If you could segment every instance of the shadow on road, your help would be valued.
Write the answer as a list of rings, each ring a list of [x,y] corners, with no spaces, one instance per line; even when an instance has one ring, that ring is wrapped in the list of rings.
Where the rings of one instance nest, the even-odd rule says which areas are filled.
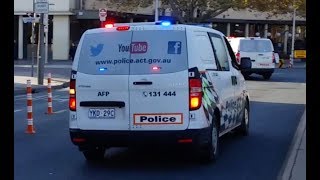
[[[276,179],[276,178],[284,160],[298,123],[305,107],[303,104],[294,104],[259,102],[252,101],[250,115],[251,119],[250,124],[250,135],[246,137],[231,133],[222,137],[220,142],[220,155],[217,161],[211,164],[202,164],[197,161],[194,151],[187,148],[173,148],[169,146],[164,146],[160,148],[151,146],[140,148],[113,148],[106,156],[104,162],[93,164],[87,163],[83,156],[71,142],[68,130],[68,121],[62,120],[62,116],[52,116],[50,120],[41,120],[37,125],[38,131],[34,137],[26,136],[24,132],[24,128],[16,129],[14,142],[15,148],[14,159],[15,169],[14,173],[17,180],[27,179],[75,179],[82,180],[90,178],[91,179],[146,179],[150,180],[177,179],[213,179],[262,180]]]
[[[261,75],[253,74],[249,76],[246,80],[248,81],[252,81],[271,82],[284,82],[301,83],[305,83],[306,81],[306,70],[304,69],[275,69],[275,71],[269,80],[265,80]]]
[[[96,167],[99,166],[104,166],[110,168],[122,168],[126,167],[131,169],[132,168],[161,168],[170,169],[176,167],[182,168],[183,167],[191,167],[201,165],[201,164],[206,165],[206,163],[202,163],[197,161],[196,155],[194,150],[188,146],[175,147],[171,146],[165,147],[153,147],[141,147],[119,148],[112,148],[107,150],[104,161],[99,163],[93,163],[88,165]],[[244,137],[238,134],[232,132],[227,134],[220,138],[220,156],[223,156],[224,152],[231,144],[239,142],[249,138],[250,137]]]
[[[117,148],[113,148],[107,153],[104,161],[99,163],[94,164],[86,163],[85,159],[83,168],[90,171],[99,171],[110,170],[114,172],[131,171],[150,171],[156,173],[165,173],[187,171],[191,174],[198,171],[205,173],[210,170],[211,171],[219,172],[220,175],[227,176],[226,168],[233,168],[235,173],[244,175],[248,173],[253,177],[261,173],[269,177],[275,177],[282,164],[289,146],[292,137],[304,109],[304,105],[296,104],[273,103],[257,102],[252,102],[250,131],[250,135],[246,137],[240,135],[232,132],[225,135],[220,139],[220,154],[219,158],[215,163],[209,164],[201,163],[197,161],[195,152],[189,148],[183,147],[153,147]],[[252,172],[255,168],[258,172]]]

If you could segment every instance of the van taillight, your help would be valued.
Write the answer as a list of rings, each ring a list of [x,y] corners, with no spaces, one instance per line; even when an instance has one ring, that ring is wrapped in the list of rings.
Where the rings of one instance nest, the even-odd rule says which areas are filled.
[[[240,65],[240,52],[237,52],[236,55],[236,60]]]
[[[190,79],[189,82],[189,106],[190,110],[196,110],[200,108],[202,103],[202,80],[200,79]]]
[[[75,79],[71,79],[70,81],[69,96],[69,109],[72,111],[76,111],[76,88],[75,83],[76,85],[76,81]]]

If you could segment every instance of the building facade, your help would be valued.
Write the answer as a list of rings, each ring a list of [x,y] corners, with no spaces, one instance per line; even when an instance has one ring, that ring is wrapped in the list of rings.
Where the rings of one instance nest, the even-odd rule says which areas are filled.
[[[70,43],[79,41],[83,32],[88,29],[100,27],[99,14],[98,12],[99,8],[108,8],[107,21],[118,22],[137,22],[154,21],[154,3],[146,8],[139,8],[135,10],[121,10],[119,13],[119,7],[107,5],[105,0],[49,0],[50,6],[48,29],[47,37],[49,53],[48,59],[61,60],[65,60],[69,59],[69,53]],[[274,15],[263,12],[256,11],[248,9],[236,10],[230,8],[209,21],[215,29],[219,30],[227,36],[242,36],[248,37],[257,36],[270,38],[274,43],[276,49],[283,52],[287,52],[290,47],[292,27],[292,14],[278,15]],[[14,0],[15,30],[15,49],[17,56],[15,59],[30,59],[31,55],[30,45],[31,43],[30,38],[32,30],[32,25],[23,23],[23,18],[29,13],[33,12],[33,0]],[[306,19],[301,17],[296,17],[296,38],[301,39],[305,39],[306,35]],[[161,8],[160,2],[159,15],[159,19],[165,19],[175,22],[176,20],[171,14],[170,10]],[[37,34],[37,26],[35,31]]]
[[[68,59],[70,39],[70,20],[74,13],[73,12],[75,9],[75,0],[49,0],[49,13],[47,29],[48,29],[46,38],[48,42],[49,55],[49,59],[64,60]],[[16,55],[15,59],[29,59],[31,55],[31,47],[32,23],[23,23],[23,17],[28,17],[33,11],[33,4],[34,0],[14,0],[14,38]],[[36,33],[38,31],[37,24],[34,29]],[[35,42],[37,42],[37,38],[35,35]]]
[[[286,53],[290,53],[291,45],[292,31],[293,17],[293,13],[282,14],[280,15],[276,15],[265,12],[261,12],[249,9],[235,10],[231,8],[218,15],[211,21],[213,24],[213,28],[217,29],[223,33],[227,36],[244,37],[263,37],[268,38],[272,40],[276,51]],[[296,15],[295,38],[297,40],[305,41],[306,37],[306,19]]]

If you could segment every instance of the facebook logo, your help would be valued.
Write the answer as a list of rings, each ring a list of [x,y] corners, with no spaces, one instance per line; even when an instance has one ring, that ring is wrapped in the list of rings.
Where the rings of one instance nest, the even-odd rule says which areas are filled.
[[[168,44],[168,54],[181,54],[181,41],[169,41]]]

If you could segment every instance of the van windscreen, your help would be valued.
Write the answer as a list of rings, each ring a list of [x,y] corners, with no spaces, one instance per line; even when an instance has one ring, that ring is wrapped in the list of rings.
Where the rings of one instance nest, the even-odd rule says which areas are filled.
[[[244,39],[240,40],[240,51],[247,52],[271,52],[273,51],[273,47],[272,43],[268,40],[247,40]]]
[[[187,69],[187,59],[185,31],[163,30],[143,30],[145,31],[109,32],[90,34],[85,35],[80,52],[78,67],[78,71],[86,74],[105,75],[123,75],[156,74],[169,73],[181,71]]]

